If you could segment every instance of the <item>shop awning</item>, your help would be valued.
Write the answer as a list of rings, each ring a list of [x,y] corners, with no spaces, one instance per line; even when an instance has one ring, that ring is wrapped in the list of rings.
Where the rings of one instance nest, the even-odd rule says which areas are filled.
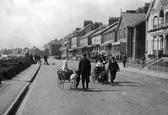
[[[126,43],[126,39],[121,39],[116,42],[113,42],[112,45],[120,45],[122,43]]]
[[[110,44],[110,42],[111,44],[113,40],[109,40],[111,41],[107,41],[99,45],[102,46],[106,46]]]
[[[75,49],[68,49],[68,51],[73,51]]]
[[[69,43],[69,41],[66,41],[61,44],[64,44]]]
[[[87,46],[88,47],[93,47],[101,45],[99,44],[94,44]]]

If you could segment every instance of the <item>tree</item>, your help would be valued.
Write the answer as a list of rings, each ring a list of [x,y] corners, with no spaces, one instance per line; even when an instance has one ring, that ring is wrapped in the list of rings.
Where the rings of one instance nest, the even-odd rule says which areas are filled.
[[[141,7],[140,6],[137,10],[136,9],[137,13],[144,13],[144,9]]]

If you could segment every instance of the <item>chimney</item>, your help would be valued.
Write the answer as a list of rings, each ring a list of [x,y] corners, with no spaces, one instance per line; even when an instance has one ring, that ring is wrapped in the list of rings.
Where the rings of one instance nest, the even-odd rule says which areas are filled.
[[[119,17],[109,17],[109,25],[110,25],[119,20]]]
[[[94,25],[94,30],[95,30],[101,25],[103,24],[100,22],[95,22]]]
[[[88,24],[92,23],[92,20],[85,20],[84,22],[84,26],[85,28]]]
[[[147,14],[148,9],[150,5],[150,3],[145,3],[143,9],[145,14],[146,12]]]

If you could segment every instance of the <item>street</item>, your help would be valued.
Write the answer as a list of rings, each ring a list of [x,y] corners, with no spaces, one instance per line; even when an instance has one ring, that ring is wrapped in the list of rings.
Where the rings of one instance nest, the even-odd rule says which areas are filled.
[[[91,81],[89,85],[90,91],[88,92],[83,92],[81,82],[80,83],[78,93],[72,90],[68,91],[69,84],[67,83],[64,84],[64,89],[62,90],[58,88],[57,81],[57,70],[61,68],[62,60],[56,60],[50,58],[49,61],[50,65],[42,65],[28,93],[20,107],[16,115],[168,115],[168,79],[159,78],[143,74],[139,74],[132,72],[125,71],[122,68],[117,74],[115,81],[114,86],[98,84]],[[79,63],[75,61],[69,61],[68,65],[70,69],[77,69]],[[95,64],[92,64],[92,68],[93,68]]]

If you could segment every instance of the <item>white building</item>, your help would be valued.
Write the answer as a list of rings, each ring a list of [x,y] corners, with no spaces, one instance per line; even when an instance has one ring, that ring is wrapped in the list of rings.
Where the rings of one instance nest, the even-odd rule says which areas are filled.
[[[149,54],[156,55],[156,56],[164,54],[168,55],[168,0],[152,0],[146,16],[146,26],[147,30],[146,37],[146,50],[147,54]]]

